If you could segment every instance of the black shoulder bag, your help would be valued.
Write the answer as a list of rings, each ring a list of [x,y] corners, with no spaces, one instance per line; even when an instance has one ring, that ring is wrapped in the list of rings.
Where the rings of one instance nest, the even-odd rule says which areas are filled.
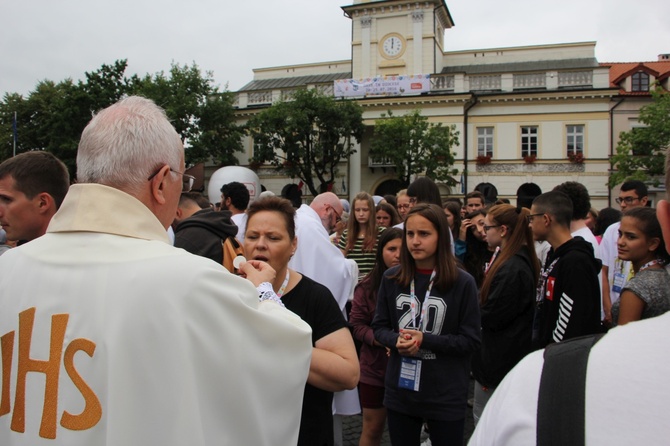
[[[537,413],[537,446],[585,446],[585,400],[586,374],[589,354],[592,347],[599,341],[603,334],[581,337],[547,346],[544,353],[544,363],[540,382]]]

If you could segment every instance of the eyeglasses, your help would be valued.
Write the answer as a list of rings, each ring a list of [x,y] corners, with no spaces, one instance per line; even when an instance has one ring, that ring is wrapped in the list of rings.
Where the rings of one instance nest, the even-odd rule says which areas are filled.
[[[337,211],[333,206],[329,205],[328,205],[330,209],[332,209],[336,216],[336,223],[338,223],[342,220],[341,219],[342,214],[337,212]]]
[[[490,229],[500,227],[503,225],[495,225],[487,226],[489,225],[484,225],[482,226],[485,232],[488,232]]]
[[[632,204],[635,201],[641,199],[638,197],[625,197],[621,198],[616,198],[615,200],[617,204],[622,204],[620,203],[624,202],[628,205]]]
[[[546,215],[543,213],[538,213],[534,214],[531,214],[526,217],[529,224],[533,222],[533,218],[537,216],[541,216]]]
[[[417,197],[409,197],[409,201],[411,205],[415,205],[417,202]]]
[[[195,182],[195,177],[191,175],[180,172],[170,168],[170,171],[177,174],[182,175],[182,192],[190,192]],[[147,179],[150,181],[159,173],[162,167],[158,170]]]

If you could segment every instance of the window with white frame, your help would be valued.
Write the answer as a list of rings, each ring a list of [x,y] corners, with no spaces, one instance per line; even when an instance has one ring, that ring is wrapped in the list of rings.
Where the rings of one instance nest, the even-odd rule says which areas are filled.
[[[567,156],[579,154],[584,154],[584,125],[567,125],[566,130],[567,152]]]
[[[538,126],[521,126],[521,157],[533,156],[537,156],[538,152]]]
[[[494,127],[477,127],[477,156],[484,156],[493,157],[493,143]]]

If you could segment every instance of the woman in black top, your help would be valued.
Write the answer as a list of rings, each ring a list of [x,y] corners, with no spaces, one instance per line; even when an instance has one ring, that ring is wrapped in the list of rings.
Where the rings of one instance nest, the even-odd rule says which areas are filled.
[[[288,200],[276,197],[267,197],[252,204],[247,211],[247,222],[244,245],[246,256],[250,259],[266,261],[276,272],[276,278],[272,284],[274,290],[287,308],[295,313],[311,326],[313,346],[312,357],[304,395],[298,446],[334,445],[333,432],[332,405],[333,392],[355,388],[358,382],[359,365],[352,337],[337,303],[329,290],[322,285],[288,268],[288,263],[296,249],[298,241],[295,236],[294,209]],[[277,377],[277,385],[281,385],[281,377]]]

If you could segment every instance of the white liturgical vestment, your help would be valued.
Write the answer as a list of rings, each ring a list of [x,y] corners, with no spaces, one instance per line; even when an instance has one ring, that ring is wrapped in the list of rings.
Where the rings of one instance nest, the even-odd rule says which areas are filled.
[[[45,235],[0,256],[0,324],[2,385],[0,399],[0,445],[134,446],[289,445],[297,443],[302,400],[311,354],[311,331],[306,322],[271,301],[259,303],[257,290],[249,281],[230,274],[214,262],[169,245],[165,229],[147,207],[131,196],[105,185],[73,185]]]
[[[342,311],[348,300],[353,297],[353,289],[357,282],[357,278],[354,274],[355,262],[345,258],[339,249],[331,242],[328,234],[323,226],[318,214],[308,205],[303,204],[296,212],[296,235],[298,239],[298,244],[295,254],[289,262],[289,267],[307,276],[328,288],[336,299]]]

